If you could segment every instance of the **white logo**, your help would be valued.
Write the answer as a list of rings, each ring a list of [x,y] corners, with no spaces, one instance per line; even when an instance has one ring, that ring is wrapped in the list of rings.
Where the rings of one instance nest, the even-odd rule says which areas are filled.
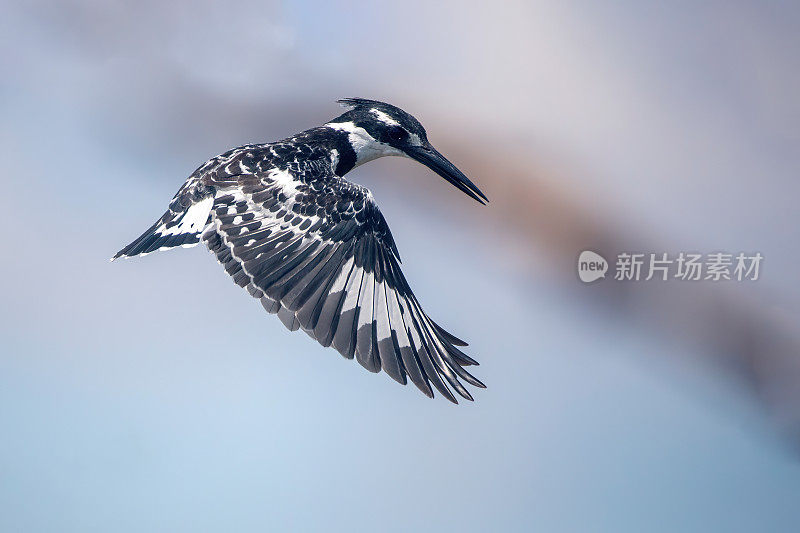
[[[607,261],[597,253],[588,250],[581,253],[578,259],[578,275],[581,281],[585,283],[589,283],[605,277],[608,267]]]

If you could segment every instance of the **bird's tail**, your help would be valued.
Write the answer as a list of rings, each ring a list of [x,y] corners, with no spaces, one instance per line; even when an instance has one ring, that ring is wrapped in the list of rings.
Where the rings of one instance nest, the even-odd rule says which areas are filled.
[[[121,257],[129,257],[146,254],[179,246],[190,247],[197,245],[203,232],[210,222],[210,214],[213,203],[213,197],[207,197],[198,202],[192,204],[183,210],[176,212],[171,208],[154,224],[139,237],[115,254],[111,262]]]

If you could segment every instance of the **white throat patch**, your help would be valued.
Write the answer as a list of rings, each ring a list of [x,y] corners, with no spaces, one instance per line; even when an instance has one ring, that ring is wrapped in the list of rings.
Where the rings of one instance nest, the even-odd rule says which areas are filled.
[[[387,144],[380,142],[369,134],[364,128],[357,126],[352,122],[346,122],[342,123],[329,123],[325,126],[338,130],[343,131],[348,133],[348,139],[352,147],[356,154],[356,160],[355,167],[367,162],[385,156],[406,156],[403,152]]]

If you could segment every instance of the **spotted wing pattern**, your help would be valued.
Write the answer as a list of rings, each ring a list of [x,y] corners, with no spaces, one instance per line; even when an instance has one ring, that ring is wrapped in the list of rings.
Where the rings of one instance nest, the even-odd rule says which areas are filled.
[[[252,168],[255,172],[217,172],[202,181],[216,190],[209,229],[203,234],[203,240],[235,282],[261,301],[267,311],[277,314],[289,329],[301,329],[324,346],[332,346],[346,358],[355,359],[372,373],[383,370],[399,383],[406,384],[408,377],[425,395],[434,396],[430,384],[451,401],[457,402],[449,386],[466,399],[473,399],[460,380],[481,388],[483,384],[462,367],[478,364],[456,347],[467,345],[439,327],[423,311],[400,269],[398,252],[386,222],[367,190],[334,175],[329,165],[314,163],[301,168],[272,168],[268,170]]]

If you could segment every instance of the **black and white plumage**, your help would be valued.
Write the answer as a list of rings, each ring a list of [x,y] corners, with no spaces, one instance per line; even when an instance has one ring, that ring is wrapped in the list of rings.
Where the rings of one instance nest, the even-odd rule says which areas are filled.
[[[324,346],[332,346],[346,358],[354,358],[372,373],[382,370],[404,385],[408,378],[429,397],[433,397],[431,385],[456,404],[451,388],[466,399],[473,399],[461,381],[481,388],[485,386],[463,368],[477,363],[458,348],[467,345],[440,327],[425,314],[401,272],[399,255],[389,227],[368,190],[341,177],[356,166],[381,156],[406,156],[422,162],[480,203],[487,200],[477,187],[429,144],[424,128],[414,117],[394,106],[373,100],[347,99],[340,102],[352,109],[328,123],[275,143],[244,145],[207,161],[192,174],[171,201],[168,211],[147,231],[115,255],[113,259],[140,255],[177,246],[194,246],[202,240],[237,284],[259,299],[268,312],[275,313],[290,330],[301,329]]]

